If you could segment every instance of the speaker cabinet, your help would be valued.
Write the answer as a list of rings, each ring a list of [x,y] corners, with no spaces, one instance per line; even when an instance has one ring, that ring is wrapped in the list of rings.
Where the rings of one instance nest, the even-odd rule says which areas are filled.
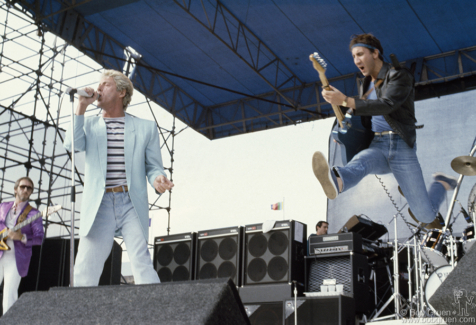
[[[306,257],[306,292],[320,292],[324,279],[335,279],[337,284],[344,284],[344,294],[354,297],[356,307],[356,311],[366,313],[371,310],[370,282],[369,277],[370,277],[368,261],[366,256],[350,252],[333,254],[323,255],[316,255],[312,257]]]
[[[283,325],[283,303],[281,302],[256,303],[250,304],[244,304],[244,308],[251,324],[254,325]]]
[[[473,244],[465,253],[465,254],[453,270],[449,266],[444,269],[443,267],[436,269],[430,276],[424,290],[425,295],[432,309],[445,320],[447,324],[466,324],[475,323],[476,316],[475,299],[476,286],[474,275],[474,263],[476,259],[476,245]],[[438,279],[444,278],[447,273],[446,279],[442,282]],[[434,281],[430,281],[435,278],[439,280]],[[436,290],[434,292],[431,296],[431,291]]]
[[[340,296],[318,297],[300,297],[296,299],[297,303],[297,324],[318,325],[355,325],[355,316],[354,299],[346,296],[338,295]],[[283,325],[295,325],[295,299],[289,299],[284,301],[283,309],[284,313],[283,318],[284,320]]]
[[[243,285],[290,283],[294,280],[300,283],[304,283],[304,257],[306,254],[306,238],[307,228],[306,224],[291,220],[285,221],[277,221],[273,229],[263,234],[262,224],[247,225],[245,228],[245,236],[243,254],[244,258]]]
[[[241,270],[241,252],[240,248],[243,240],[243,227],[230,227],[210,230],[199,231],[197,235],[196,260],[196,264],[195,279],[231,278],[236,285],[240,286]]]
[[[195,258],[194,260],[195,249],[196,233],[192,232],[154,238],[154,257],[153,261],[154,267],[157,272],[161,282],[172,282],[192,280],[194,279],[194,268]]]
[[[70,239],[56,238],[46,238],[42,244],[43,248],[40,261],[40,246],[32,246],[32,255],[28,275],[22,278],[19,288],[19,295],[26,291],[47,290],[53,287],[69,286],[70,282]],[[105,263],[103,272],[100,278],[99,285],[107,285],[120,284],[121,276],[122,250],[121,246],[115,241],[114,241],[111,253]],[[74,253],[76,257],[78,247],[79,239],[75,239],[75,249]]]
[[[250,323],[239,297],[235,286],[230,279],[213,279],[215,280],[189,281],[142,285],[122,285],[91,287],[59,288],[53,288],[48,291],[24,293],[0,320],[0,324],[45,324],[52,325],[75,324],[148,324],[161,325],[182,324],[205,325],[223,324],[230,325],[246,325]]]

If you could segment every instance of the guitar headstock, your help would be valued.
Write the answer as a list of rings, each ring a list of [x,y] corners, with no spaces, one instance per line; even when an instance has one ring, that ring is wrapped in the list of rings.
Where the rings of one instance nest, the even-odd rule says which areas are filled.
[[[42,212],[42,217],[45,217],[50,215],[62,209],[62,206],[60,205],[56,205],[54,206],[50,206]]]
[[[313,64],[313,67],[320,73],[325,73],[326,67],[327,69],[327,64],[324,59],[321,58],[317,52],[315,52],[309,56],[310,60]]]

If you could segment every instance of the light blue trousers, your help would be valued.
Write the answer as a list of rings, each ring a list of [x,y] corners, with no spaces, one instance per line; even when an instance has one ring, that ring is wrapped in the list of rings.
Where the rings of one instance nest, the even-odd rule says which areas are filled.
[[[153,267],[146,240],[137,214],[133,206],[128,193],[124,192],[117,193],[112,192],[105,193],[91,230],[87,236],[81,236],[75,263],[74,272],[74,286],[97,286],[103,270],[104,264],[111,252],[114,239],[114,235],[117,230],[121,231],[131,263],[132,272],[136,284],[160,283],[159,277]]]
[[[397,181],[413,213],[418,220],[423,223],[431,223],[435,218],[440,206],[444,199],[446,194],[446,190],[442,184],[438,182],[433,182],[427,191],[421,169],[416,152],[416,142],[413,148],[410,148],[400,136],[396,134],[387,134],[389,135],[375,136],[369,148],[360,152],[345,167],[334,167],[336,168],[343,183],[343,192],[357,185],[366,175],[373,174],[385,174],[392,173]]]

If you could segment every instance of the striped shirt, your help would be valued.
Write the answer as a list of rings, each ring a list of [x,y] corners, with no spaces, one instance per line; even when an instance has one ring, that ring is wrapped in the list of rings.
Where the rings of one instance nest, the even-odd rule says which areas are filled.
[[[125,117],[121,117],[117,118],[104,118],[107,130],[107,165],[106,188],[112,188],[118,186],[127,185],[125,166],[124,147],[124,135]]]

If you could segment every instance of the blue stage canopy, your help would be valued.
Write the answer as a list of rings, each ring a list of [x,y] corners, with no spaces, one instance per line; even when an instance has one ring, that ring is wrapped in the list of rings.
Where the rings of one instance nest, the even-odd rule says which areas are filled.
[[[381,40],[387,62],[392,52],[404,66],[415,69],[418,100],[469,90],[475,86],[476,56],[476,21],[474,17],[476,2],[471,0],[452,1],[440,0],[368,0],[364,1],[344,0],[219,0],[186,1],[172,0],[95,0],[91,1],[41,0],[7,0],[54,33],[62,37],[106,68],[127,70],[126,58],[135,68],[131,77],[136,88],[194,129],[210,139],[214,139],[334,116],[332,109],[320,96],[320,80],[307,57],[316,50],[328,63],[326,75],[333,85],[352,96],[357,94],[356,79],[360,77],[353,63],[348,47],[351,35],[371,32]],[[128,47],[134,49],[141,57],[129,55]]]

